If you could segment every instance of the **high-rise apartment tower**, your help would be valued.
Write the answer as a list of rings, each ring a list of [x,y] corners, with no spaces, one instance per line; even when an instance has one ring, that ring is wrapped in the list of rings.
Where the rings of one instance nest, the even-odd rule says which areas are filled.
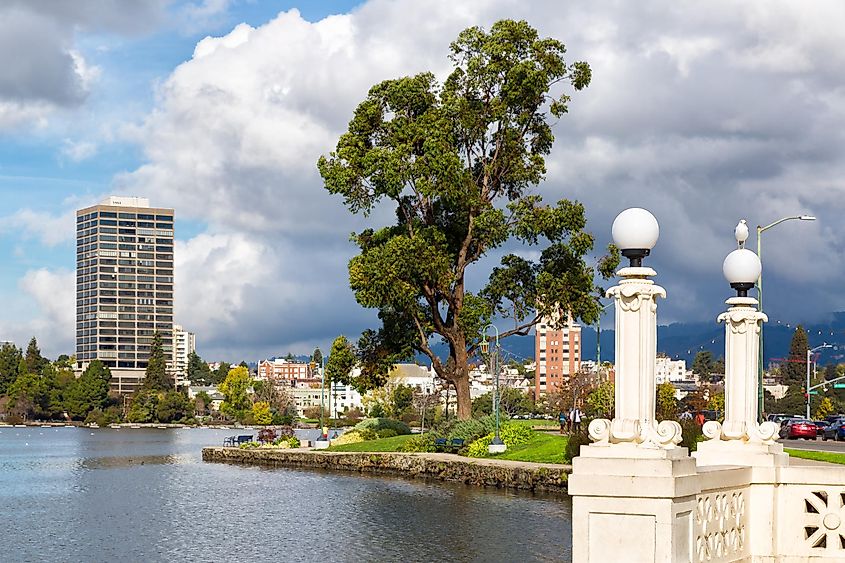
[[[567,322],[558,328],[554,328],[552,319],[544,318],[535,327],[535,357],[536,361],[535,384],[535,400],[539,400],[541,395],[556,392],[569,378],[580,370],[581,365],[581,327],[573,320],[571,316],[567,316]]]
[[[151,208],[146,198],[111,196],[99,204],[77,211],[77,285],[76,359],[78,369],[84,369],[92,360],[99,359],[112,370],[112,388],[122,393],[130,393],[138,389],[144,377],[154,332],[160,333],[166,358],[173,356],[174,249],[174,209]]]

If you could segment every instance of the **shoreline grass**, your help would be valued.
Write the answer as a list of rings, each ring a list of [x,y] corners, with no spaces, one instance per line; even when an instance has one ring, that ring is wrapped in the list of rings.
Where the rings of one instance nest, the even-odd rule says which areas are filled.
[[[413,436],[412,434],[384,438],[334,446],[329,447],[329,451],[342,452],[395,452],[402,444]]]
[[[830,452],[810,450],[800,450],[788,448],[785,448],[784,451],[793,457],[812,460],[845,465],[845,453]]]

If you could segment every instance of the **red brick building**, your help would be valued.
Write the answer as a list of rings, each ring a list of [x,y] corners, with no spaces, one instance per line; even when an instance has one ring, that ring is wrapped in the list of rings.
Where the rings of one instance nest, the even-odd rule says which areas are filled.
[[[581,365],[581,328],[570,316],[561,328],[553,328],[551,319],[543,318],[535,328],[535,357],[536,361],[535,382],[535,401],[547,393],[553,393],[567,381],[570,376],[579,372]]]

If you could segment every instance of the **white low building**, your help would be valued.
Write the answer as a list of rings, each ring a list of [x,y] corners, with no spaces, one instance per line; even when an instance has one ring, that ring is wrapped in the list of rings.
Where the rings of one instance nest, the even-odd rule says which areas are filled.
[[[664,356],[656,357],[655,368],[655,377],[658,384],[666,382],[679,382],[687,380],[686,371],[686,360],[673,360]]]

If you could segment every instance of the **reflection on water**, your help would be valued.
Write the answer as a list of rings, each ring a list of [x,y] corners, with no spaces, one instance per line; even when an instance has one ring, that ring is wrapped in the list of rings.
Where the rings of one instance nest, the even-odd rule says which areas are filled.
[[[232,431],[119,429],[0,429],[0,516],[7,540],[0,560],[7,561],[467,561],[568,561],[570,557],[570,502],[564,497],[479,489],[460,485],[348,474],[202,463],[201,446],[218,444]]]

